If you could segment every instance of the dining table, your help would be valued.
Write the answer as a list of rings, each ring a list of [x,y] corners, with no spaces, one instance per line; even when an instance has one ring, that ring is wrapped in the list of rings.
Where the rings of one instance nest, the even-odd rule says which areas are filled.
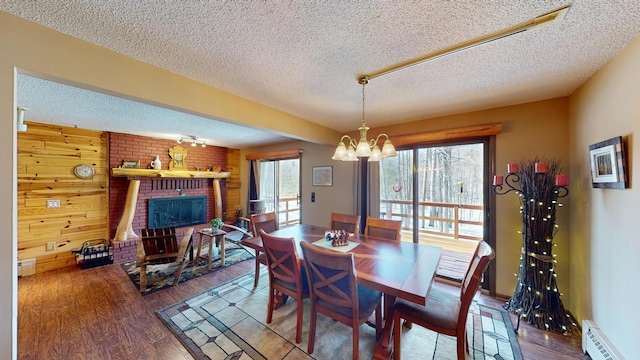
[[[373,359],[389,359],[392,354],[392,341],[393,319],[392,308],[396,298],[407,300],[425,306],[436,273],[442,252],[442,248],[428,245],[379,238],[362,234],[349,234],[349,246],[339,247],[331,247],[331,241],[325,240],[325,232],[331,230],[323,227],[305,224],[298,224],[281,228],[269,234],[277,237],[294,238],[300,258],[304,257],[299,243],[304,241],[338,251],[353,253],[358,284],[381,292],[384,296],[384,329],[383,334],[376,347]],[[261,236],[256,236],[242,240],[242,244],[259,252],[264,251]]]

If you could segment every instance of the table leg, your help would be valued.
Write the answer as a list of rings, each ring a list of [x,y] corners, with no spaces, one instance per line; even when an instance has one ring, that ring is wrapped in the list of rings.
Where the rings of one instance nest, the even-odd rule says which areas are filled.
[[[200,233],[200,238],[196,253],[196,256],[194,260],[193,258],[193,266],[195,266],[199,263],[203,239],[203,235],[201,234]]]
[[[373,359],[390,359],[392,354],[392,341],[391,343],[394,322],[393,313],[393,305],[395,301],[395,296],[384,294],[384,327],[382,336],[379,343],[377,344],[374,352]]]
[[[208,256],[207,262],[208,260],[207,269],[210,270],[212,269],[213,252],[213,248],[215,243],[214,237],[209,237],[209,241]]]
[[[225,239],[224,235],[221,235],[220,238],[220,253],[221,263],[220,267],[225,266]]]

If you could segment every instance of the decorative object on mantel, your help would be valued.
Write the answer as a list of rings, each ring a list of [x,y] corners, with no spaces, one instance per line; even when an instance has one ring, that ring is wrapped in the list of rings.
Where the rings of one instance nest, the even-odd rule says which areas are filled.
[[[169,165],[169,170],[188,170],[186,163],[187,152],[186,149],[179,145],[176,145],[169,149],[169,154],[172,160]]]
[[[626,159],[624,145],[622,137],[618,136],[611,139],[594,144],[589,146],[592,184],[592,188],[625,189],[627,186],[627,180]]]
[[[565,310],[561,298],[562,293],[557,289],[555,267],[557,261],[553,249],[556,244],[552,241],[558,229],[556,222],[556,208],[563,205],[557,201],[569,194],[568,186],[569,182],[568,176],[560,173],[559,160],[542,161],[537,158],[533,161],[508,164],[506,177],[499,175],[494,176],[493,191],[500,196],[513,191],[519,195],[522,226],[522,245],[518,278],[514,294],[503,306],[507,310],[511,311],[529,323],[543,329],[564,333],[570,333],[576,325]]]
[[[375,139],[367,140],[367,132],[370,128],[365,125],[365,86],[368,82],[370,76],[364,75],[357,78],[362,87],[362,124],[359,129],[360,133],[360,138],[358,143],[348,135],[343,135],[338,145],[332,158],[333,160],[352,161],[357,161],[362,157],[368,157],[371,162],[379,161],[385,157],[393,157],[398,155],[387,134],[379,134]],[[382,135],[386,138],[381,151],[377,144]],[[347,139],[348,149],[345,145],[344,140]]]
[[[151,161],[150,165],[152,169],[158,170],[162,169],[161,159],[160,161],[159,156],[160,155],[156,155],[155,159],[152,161]]]

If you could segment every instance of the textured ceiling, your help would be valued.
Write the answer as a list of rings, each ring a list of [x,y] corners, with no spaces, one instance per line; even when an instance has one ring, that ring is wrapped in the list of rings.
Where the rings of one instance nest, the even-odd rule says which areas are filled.
[[[373,79],[366,86],[366,122],[371,127],[565,96],[569,95],[640,33],[640,1],[625,0],[532,1],[528,0],[432,1],[311,0],[291,1],[194,1],[116,0],[105,1],[73,0],[0,0],[0,9],[31,21],[265,105],[341,131],[354,131],[361,121],[361,89],[356,77],[528,22],[538,16],[567,5],[572,5],[563,21],[492,42],[485,45]],[[164,137],[174,136],[184,130],[166,127],[179,121],[188,121],[191,132],[223,146],[238,147],[281,140],[281,135],[249,129],[238,139],[238,128],[229,127],[230,135],[210,134],[211,120],[110,97],[21,75],[18,85],[18,105],[28,107],[28,120],[69,125],[62,119],[72,119],[80,127]],[[131,129],[129,110],[142,120]]]

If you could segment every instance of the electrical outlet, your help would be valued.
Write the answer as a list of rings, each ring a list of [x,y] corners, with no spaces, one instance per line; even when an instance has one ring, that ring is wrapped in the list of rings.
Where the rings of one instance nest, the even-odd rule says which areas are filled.
[[[46,251],[54,251],[55,249],[55,242],[53,241],[51,241],[47,243],[46,247]]]
[[[47,208],[51,209],[54,208],[60,208],[60,200],[47,200]]]

